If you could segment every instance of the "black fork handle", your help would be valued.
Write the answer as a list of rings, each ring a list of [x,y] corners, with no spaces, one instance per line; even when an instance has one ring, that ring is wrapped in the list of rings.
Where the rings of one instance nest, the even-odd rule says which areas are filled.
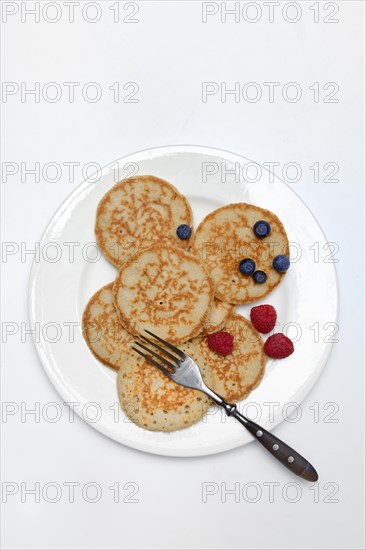
[[[310,462],[284,442],[254,422],[243,416],[235,407],[235,408],[231,415],[237,419],[255,438],[267,451],[293,473],[298,476],[310,482],[316,482],[318,479],[318,475],[315,469]]]
[[[218,405],[224,408],[227,415],[235,418],[246,428],[265,449],[283,465],[296,475],[308,481],[314,482],[318,480],[318,475],[315,469],[310,462],[281,440],[263,428],[240,413],[236,404],[229,403],[222,397],[205,385],[202,385],[200,389],[210,396],[213,401]]]

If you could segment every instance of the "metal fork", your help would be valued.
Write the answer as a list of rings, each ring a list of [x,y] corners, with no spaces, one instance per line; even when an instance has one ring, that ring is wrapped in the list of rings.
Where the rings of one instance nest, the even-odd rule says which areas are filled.
[[[140,338],[161,352],[158,353],[141,342],[137,341],[133,342],[139,347],[131,347],[138,353],[176,383],[186,387],[198,390],[206,394],[218,405],[224,408],[227,415],[235,418],[280,462],[295,474],[308,481],[315,482],[318,478],[318,474],[310,462],[282,441],[266,430],[240,413],[236,404],[229,403],[209,388],[204,382],[198,367],[191,357],[179,349],[148,330],[144,331],[172,351],[165,349],[154,341],[141,335]]]

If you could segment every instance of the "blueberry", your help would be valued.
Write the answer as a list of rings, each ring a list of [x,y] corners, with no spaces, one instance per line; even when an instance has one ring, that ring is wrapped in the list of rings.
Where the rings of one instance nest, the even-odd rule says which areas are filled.
[[[269,223],[263,220],[261,220],[256,222],[253,228],[253,230],[255,234],[258,238],[264,238],[268,236],[270,234],[271,228]]]
[[[262,284],[266,282],[267,278],[267,276],[265,272],[261,271],[258,270],[253,273],[253,278],[254,282],[258,284]]]
[[[191,236],[192,232],[191,227],[186,224],[182,224],[180,225],[179,225],[176,231],[177,236],[181,239],[184,240],[188,239]]]
[[[250,275],[254,273],[256,265],[254,261],[252,259],[246,258],[239,263],[239,268],[240,272],[244,275]]]
[[[272,265],[276,271],[281,273],[287,271],[290,265],[290,261],[288,257],[285,255],[279,255],[274,258]]]

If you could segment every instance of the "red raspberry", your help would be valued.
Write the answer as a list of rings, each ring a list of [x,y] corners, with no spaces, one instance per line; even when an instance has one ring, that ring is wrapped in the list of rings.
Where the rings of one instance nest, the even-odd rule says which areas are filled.
[[[261,333],[266,334],[272,331],[276,324],[277,314],[275,308],[271,305],[261,305],[252,308],[250,314],[251,321],[255,328]]]
[[[277,359],[282,359],[287,357],[294,352],[294,346],[292,341],[288,337],[281,333],[276,333],[267,339],[264,345],[264,350],[267,356]]]
[[[219,354],[223,356],[229,355],[233,350],[233,345],[234,337],[229,333],[224,331],[220,331],[212,334],[208,336],[208,345],[210,349]]]

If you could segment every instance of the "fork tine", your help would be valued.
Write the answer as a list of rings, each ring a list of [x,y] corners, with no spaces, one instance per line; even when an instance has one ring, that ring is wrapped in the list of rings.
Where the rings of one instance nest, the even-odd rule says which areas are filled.
[[[145,331],[146,332],[161,342],[168,347],[173,351],[177,353],[182,359],[185,358],[185,353],[168,342],[164,340],[160,337],[150,331],[146,329],[144,329]]]
[[[142,352],[138,349],[132,346],[132,349],[147,360],[149,362],[162,371],[164,374],[170,378],[172,378],[172,373],[167,369],[161,365],[151,357],[146,354]]]
[[[171,364],[170,362],[160,355],[146,346],[140,342],[138,341],[134,341],[134,345],[135,344],[141,347],[146,351],[152,354],[166,365],[175,371],[177,369],[177,365],[175,364]]]
[[[158,349],[169,357],[173,360],[176,361],[180,361],[180,359],[172,354],[162,347],[160,346],[152,340],[145,337],[146,336],[140,335],[139,334],[139,338],[140,338],[152,345],[156,348]]]

